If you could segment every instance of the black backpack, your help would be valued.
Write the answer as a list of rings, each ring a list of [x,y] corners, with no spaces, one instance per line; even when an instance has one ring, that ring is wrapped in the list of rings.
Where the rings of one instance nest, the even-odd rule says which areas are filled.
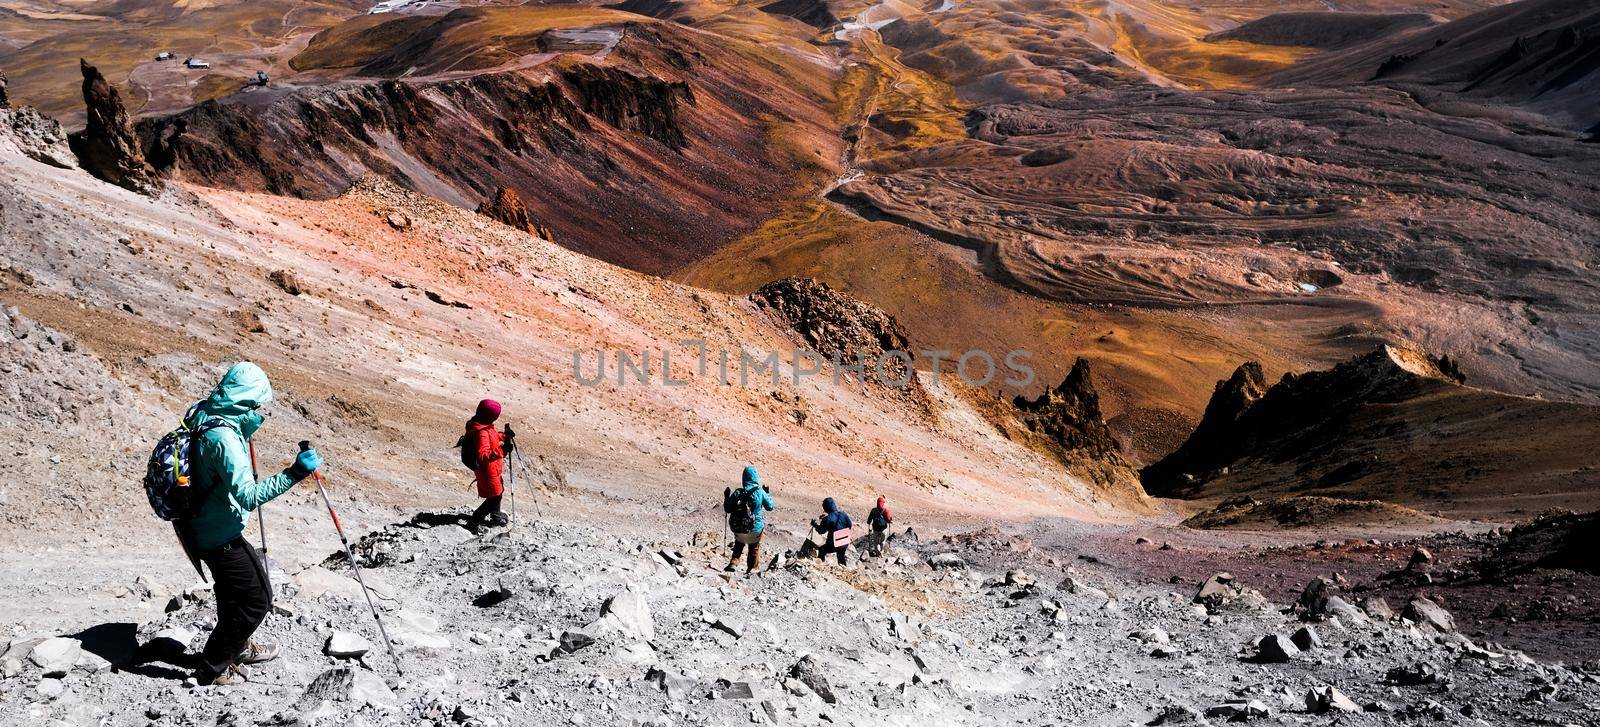
[[[479,464],[476,443],[469,440],[469,434],[463,434],[458,440],[456,447],[460,449],[460,459],[462,464],[470,470],[475,472],[479,468]]]
[[[754,493],[741,487],[729,496],[726,508],[729,515],[729,526],[736,533],[748,533],[753,531],[755,527],[755,511],[756,505]]]

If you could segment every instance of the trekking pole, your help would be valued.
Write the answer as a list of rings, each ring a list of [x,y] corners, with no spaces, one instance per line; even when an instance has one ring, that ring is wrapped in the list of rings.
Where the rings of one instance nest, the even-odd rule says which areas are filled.
[[[354,558],[353,552],[337,515],[326,492],[326,483],[319,471],[313,471],[312,475],[318,484],[318,491],[329,514],[356,578],[362,590],[386,647],[395,664],[397,675],[403,676],[403,669],[387,633],[377,609]],[[299,444],[299,450],[303,452],[311,449],[310,442],[302,440]]]
[[[517,462],[520,463],[524,471],[525,479],[531,481],[529,474],[531,468],[527,463],[526,458],[522,456],[520,449],[514,449],[513,454]],[[532,495],[534,504],[536,509],[536,516],[539,520],[543,519],[542,512],[537,494]]]
[[[256,511],[261,541],[261,555],[264,566],[269,558],[268,554],[267,533],[264,523],[264,502]],[[250,457],[252,472],[252,480],[258,482],[259,478],[256,454],[253,441],[247,443]],[[270,568],[263,567],[263,577],[270,594],[272,588],[270,577]]]
[[[517,524],[517,513],[515,495],[516,490],[515,485],[515,467],[513,462],[511,467],[506,468],[508,479],[508,492],[510,499],[511,509],[510,528],[515,528]],[[513,450],[513,455],[515,454],[515,450]]]

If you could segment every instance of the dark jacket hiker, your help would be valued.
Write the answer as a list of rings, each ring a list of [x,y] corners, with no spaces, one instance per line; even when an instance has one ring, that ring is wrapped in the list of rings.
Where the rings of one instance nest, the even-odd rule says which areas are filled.
[[[850,530],[853,524],[848,514],[838,508],[833,498],[824,498],[822,505],[824,514],[817,522],[818,532],[825,534],[827,538],[826,542],[819,550],[819,557],[825,558],[829,553],[835,553],[839,565],[845,565],[848,547],[850,543]]]

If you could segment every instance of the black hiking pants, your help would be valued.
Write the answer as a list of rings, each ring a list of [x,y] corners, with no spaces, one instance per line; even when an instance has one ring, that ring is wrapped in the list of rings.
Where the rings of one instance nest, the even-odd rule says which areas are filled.
[[[199,668],[211,675],[220,674],[235,662],[271,608],[272,596],[265,567],[253,546],[241,536],[215,549],[200,552],[200,557],[207,566],[213,578],[217,609],[217,623],[204,647]]]
[[[495,524],[500,524],[502,496],[493,496],[485,499],[468,519],[468,525],[481,525],[487,520],[491,520]]]

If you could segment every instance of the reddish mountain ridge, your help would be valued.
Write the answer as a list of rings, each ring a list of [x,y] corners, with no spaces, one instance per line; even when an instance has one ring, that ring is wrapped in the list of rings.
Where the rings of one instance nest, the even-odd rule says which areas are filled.
[[[366,175],[378,175],[463,208],[474,209],[502,187],[513,190],[564,246],[645,272],[664,273],[704,254],[715,244],[747,230],[786,199],[797,182],[824,173],[837,139],[826,130],[831,122],[818,102],[782,81],[772,69],[759,67],[668,24],[629,23],[603,29],[616,34],[616,44],[604,57],[558,56],[536,67],[347,82],[211,101],[173,116],[143,120],[139,128],[154,163],[170,176],[204,185],[320,199],[335,196]],[[773,145],[774,135],[793,139],[792,146]]]
[[[1451,22],[1416,31],[1381,38],[1311,58],[1267,78],[1269,82],[1281,85],[1316,83],[1343,85],[1371,81],[1446,92],[1451,96],[1510,103],[1547,115],[1575,130],[1589,130],[1600,124],[1600,107],[1593,101],[1600,96],[1600,7],[1588,0],[1526,0],[1486,10]],[[1440,99],[1423,97],[1420,101],[1438,103]]]

